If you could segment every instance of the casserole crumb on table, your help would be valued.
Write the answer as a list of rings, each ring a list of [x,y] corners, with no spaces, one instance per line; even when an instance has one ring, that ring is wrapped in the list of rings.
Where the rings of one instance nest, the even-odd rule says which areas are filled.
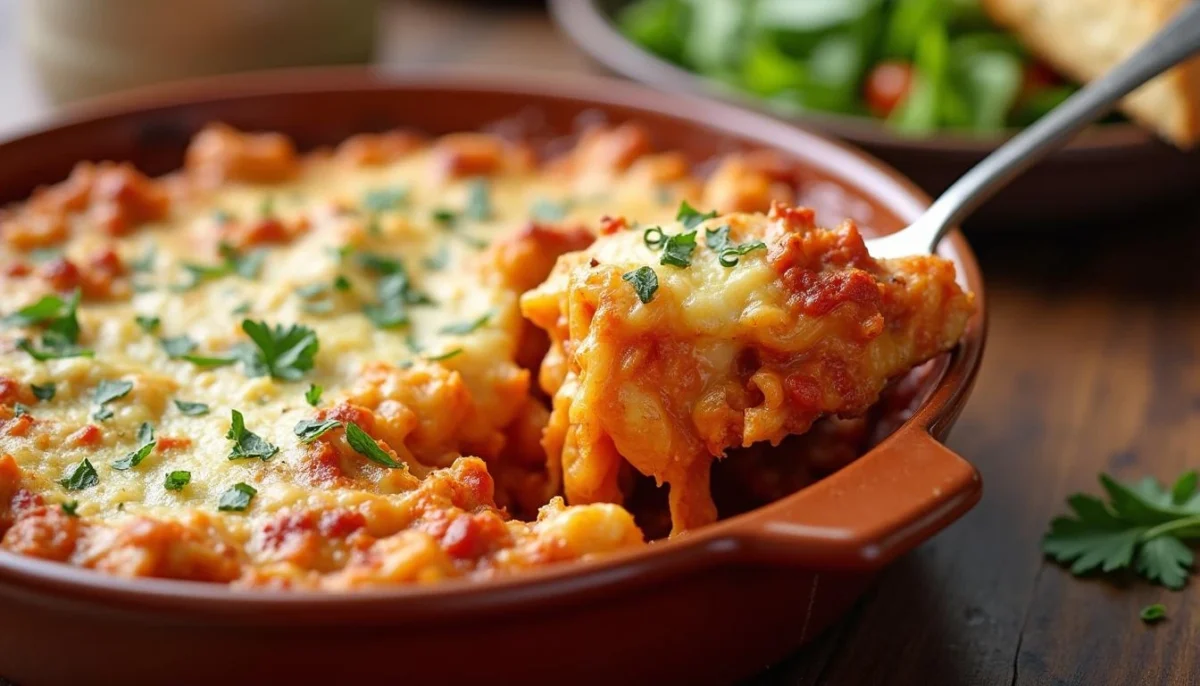
[[[119,575],[190,579],[257,587],[345,589],[500,574],[639,546],[645,538],[634,517],[654,520],[661,507],[621,507],[639,479],[651,478],[670,490],[669,515],[676,533],[716,521],[709,466],[731,450],[807,432],[823,415],[862,416],[892,379],[955,345],[973,308],[948,261],[930,256],[875,262],[854,225],[818,229],[811,210],[794,207],[778,161],[766,154],[729,155],[707,180],[694,178],[681,154],[653,151],[642,128],[626,124],[586,132],[567,154],[542,162],[528,146],[485,134],[458,133],[431,140],[407,131],[360,135],[302,157],[285,136],[211,125],[194,137],[183,170],[155,180],[120,162],[80,163],[70,177],[0,214],[5,324],[0,374],[0,548]]]

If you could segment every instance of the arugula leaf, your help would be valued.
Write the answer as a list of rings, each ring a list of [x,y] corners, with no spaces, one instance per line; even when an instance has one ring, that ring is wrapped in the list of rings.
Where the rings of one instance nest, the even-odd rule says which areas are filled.
[[[184,470],[169,472],[166,476],[164,482],[164,488],[169,491],[180,491],[190,483],[191,479],[191,472]]]
[[[152,451],[157,443],[154,437],[153,427],[148,422],[143,422],[138,429],[137,436],[139,447],[121,459],[113,463],[113,468],[122,471],[131,469],[141,463]]]
[[[56,391],[56,384],[52,382],[45,384],[31,384],[31,389],[35,397],[41,401],[50,401],[55,397]]]
[[[315,332],[310,328],[296,324],[286,327],[277,324],[273,327],[264,322],[246,319],[242,323],[242,329],[250,338],[256,349],[244,349],[243,364],[249,377],[268,375],[286,381],[296,381],[313,368],[316,354],[319,349],[319,343]]]
[[[243,482],[239,482],[223,493],[220,497],[218,504],[218,511],[243,511],[247,509],[253,499],[257,494],[257,489]]]
[[[443,326],[439,331],[440,334],[447,335],[465,335],[473,332],[488,323],[493,315],[493,311],[489,311],[473,320],[450,324]]]
[[[1105,474],[1100,474],[1100,481],[1108,497],[1107,503],[1094,496],[1076,493],[1067,500],[1074,516],[1055,518],[1042,542],[1043,551],[1058,562],[1071,565],[1072,574],[1082,574],[1097,570],[1105,572],[1131,568],[1149,581],[1175,589],[1183,588],[1195,560],[1195,554],[1183,541],[1200,539],[1200,513],[1194,509],[1196,481],[1188,473],[1179,478],[1170,494],[1150,477],[1132,485],[1120,482]]]
[[[90,462],[86,458],[76,465],[69,475],[57,482],[68,491],[77,491],[86,489],[95,486],[99,483],[98,475],[95,469]]]
[[[278,452],[279,448],[256,434],[246,429],[243,414],[236,410],[232,410],[231,417],[231,427],[225,436],[235,442],[228,457],[231,460],[251,458],[256,458],[267,461]]]
[[[701,213],[690,205],[685,199],[681,203],[677,213],[676,220],[681,222],[687,230],[691,231],[705,221],[714,218],[718,215],[716,209],[707,213]]]
[[[295,435],[299,438],[302,443],[310,443],[329,431],[341,427],[342,423],[340,421],[331,419],[323,420],[311,420],[305,419],[298,422],[294,428]]]
[[[696,247],[696,231],[692,230],[688,232],[669,236],[666,240],[660,264],[685,268],[691,265],[691,257]]]
[[[177,399],[173,401],[179,411],[186,416],[201,416],[207,414],[210,409],[207,404],[199,402],[193,402]]]
[[[152,333],[160,327],[160,318],[156,316],[136,315],[135,317],[135,321],[142,330],[147,333]]]
[[[305,394],[306,402],[311,406],[315,407],[319,404],[323,390],[321,386],[315,384],[311,384]]]
[[[395,460],[379,446],[377,442],[356,424],[349,421],[345,426],[345,434],[348,444],[356,451],[371,461],[389,468],[406,468],[404,464]]]
[[[651,267],[647,266],[642,266],[635,270],[626,273],[622,275],[622,279],[631,283],[640,300],[644,304],[649,303],[655,294],[659,286],[657,275]]]

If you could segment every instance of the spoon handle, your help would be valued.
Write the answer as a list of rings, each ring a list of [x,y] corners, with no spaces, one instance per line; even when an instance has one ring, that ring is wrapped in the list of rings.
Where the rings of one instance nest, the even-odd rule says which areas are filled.
[[[1012,179],[1067,141],[1076,133],[1108,112],[1123,97],[1150,79],[1200,51],[1200,0],[1193,0],[1185,5],[1168,24],[1138,50],[1103,76],[1084,87],[1053,110],[1006,142],[949,187],[905,233],[914,232],[910,244],[926,252],[932,251],[947,232]]]

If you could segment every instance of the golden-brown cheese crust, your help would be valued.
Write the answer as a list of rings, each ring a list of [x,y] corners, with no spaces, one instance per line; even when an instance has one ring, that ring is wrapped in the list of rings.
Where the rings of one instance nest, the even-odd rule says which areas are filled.
[[[648,246],[642,231],[626,230],[601,237],[588,250],[563,257],[546,283],[522,297],[524,315],[550,333],[554,346],[539,377],[545,391],[555,396],[544,444],[551,460],[560,459],[567,502],[622,502],[624,464],[669,485],[674,532],[706,525],[717,518],[709,487],[711,460],[734,448],[802,433],[823,415],[859,416],[875,401],[888,380],[956,344],[973,309],[971,297],[956,285],[953,264],[932,255],[876,262],[867,254],[862,238],[851,222],[834,231],[815,227],[811,211],[776,204],[769,216],[738,214],[719,216],[702,224],[689,267],[660,264],[660,252]],[[733,243],[764,242],[763,248],[743,254],[736,266],[723,266],[707,243],[706,232],[726,226]],[[645,303],[625,276],[647,264],[656,272],[658,287],[650,301]],[[683,225],[663,225],[666,235],[681,234]]]

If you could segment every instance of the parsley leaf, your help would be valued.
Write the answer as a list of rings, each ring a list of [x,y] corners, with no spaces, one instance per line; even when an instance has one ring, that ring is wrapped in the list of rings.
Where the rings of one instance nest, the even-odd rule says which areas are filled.
[[[78,517],[77,510],[79,504],[78,500],[71,500],[69,501],[65,501],[60,505],[63,512],[70,517]]]
[[[437,252],[433,255],[424,258],[422,261],[423,266],[430,271],[439,271],[445,268],[449,262],[450,257],[450,253],[448,244],[442,243]]]
[[[77,491],[86,489],[95,486],[99,483],[98,474],[89,460],[85,459],[76,465],[68,476],[58,481],[59,484],[68,491]]]
[[[493,217],[493,211],[490,196],[490,184],[486,178],[472,178],[468,183],[466,204],[463,214],[468,218],[475,221],[487,221]]]
[[[332,429],[340,428],[342,425],[340,421],[331,419],[323,420],[309,420],[305,419],[298,422],[294,428],[294,433],[299,438],[302,443],[310,443]]]
[[[379,328],[393,328],[409,324],[408,306],[432,304],[432,299],[413,288],[406,267],[398,260],[368,253],[359,255],[359,261],[364,267],[382,275],[376,287],[378,302],[366,304],[363,308],[363,313]]]
[[[570,203],[568,200],[556,201],[545,198],[537,198],[530,209],[530,214],[536,221],[555,222],[565,219],[570,209]]]
[[[365,210],[372,212],[382,212],[399,209],[407,203],[410,191],[404,187],[392,187],[367,191],[363,196],[362,205]]]
[[[1141,611],[1139,616],[1142,621],[1149,624],[1155,623],[1166,619],[1166,610],[1164,605],[1158,603],[1144,607]]]
[[[622,275],[622,279],[631,283],[640,300],[644,304],[649,303],[655,294],[659,286],[657,275],[651,267],[647,266],[642,266],[635,270],[626,273]]]
[[[758,240],[740,244],[733,243],[730,238],[730,228],[727,224],[714,229],[706,229],[705,233],[706,243],[710,249],[718,254],[718,260],[721,265],[727,267],[737,266],[739,257],[753,251],[766,249],[766,244]]]
[[[180,491],[190,483],[191,479],[191,471],[171,471],[165,476],[164,489],[171,491]]]
[[[319,404],[323,390],[321,386],[315,384],[311,384],[305,394],[306,402],[311,406],[315,407]]]
[[[130,392],[133,387],[133,382],[121,380],[115,381],[103,380],[98,384],[94,394],[94,401],[98,404],[102,405],[122,397]]]
[[[1067,500],[1073,516],[1054,519],[1041,545],[1046,554],[1061,563],[1070,564],[1072,573],[1082,574],[1097,570],[1105,572],[1130,568],[1148,580],[1174,589],[1183,588],[1195,560],[1195,554],[1183,541],[1200,538],[1200,497],[1196,493],[1196,481],[1185,474],[1168,493],[1152,477],[1133,484],[1125,484],[1102,473],[1100,481],[1108,497],[1107,503],[1096,497],[1084,494],[1073,495]]]
[[[154,246],[150,244],[142,256],[129,262],[130,269],[135,272],[143,273],[153,271],[156,259],[156,252]]]
[[[681,222],[688,231],[693,230],[704,221],[715,218],[718,213],[714,210],[703,214],[694,208],[685,200],[683,199],[677,213],[676,220]]]
[[[316,334],[311,328],[295,324],[285,328],[278,324],[273,327],[264,322],[246,319],[242,323],[242,329],[250,338],[256,349],[246,349],[242,359],[248,376],[268,375],[286,381],[295,381],[302,377],[304,373],[312,369],[319,344]]]
[[[687,232],[670,236],[665,241],[663,254],[660,260],[660,264],[685,268],[691,265],[691,257],[696,247],[696,231]]]
[[[114,469],[123,471],[135,467],[149,455],[156,445],[153,428],[149,423],[143,422],[138,429],[137,436],[139,446],[135,450],[112,464]]]
[[[220,497],[218,504],[218,511],[243,511],[247,509],[253,499],[257,494],[257,489],[243,482],[239,482],[223,493]]]
[[[206,403],[188,401],[176,399],[173,402],[179,411],[186,416],[201,416],[207,414],[210,409]]]
[[[152,333],[160,327],[160,318],[156,316],[137,315],[135,317],[135,321],[142,330],[147,333]]]
[[[231,425],[226,437],[234,441],[228,459],[233,460],[251,458],[258,458],[265,462],[278,452],[279,448],[245,428],[243,414],[236,410],[232,410]]]
[[[17,347],[28,354],[36,360],[43,361],[76,357],[93,357],[94,351],[80,347],[59,336],[58,337],[48,332],[42,336],[40,347],[36,347],[32,341],[26,338],[20,339],[17,343]]]
[[[488,323],[493,315],[493,311],[489,311],[473,320],[450,324],[443,326],[439,331],[440,334],[447,335],[465,335],[473,332]]]
[[[425,357],[426,360],[432,362],[438,362],[447,360],[456,357],[465,351],[461,348],[455,348],[438,355]]]
[[[77,288],[66,300],[56,295],[45,296],[38,301],[3,318],[0,322],[6,325],[24,327],[40,325],[45,327],[38,348],[29,338],[21,338],[16,346],[38,361],[74,357],[92,357],[93,351],[77,346],[80,329],[77,317],[77,309],[80,299],[80,292]]]
[[[13,412],[15,417],[18,417],[29,414],[29,407],[24,404],[16,401],[13,405]]]
[[[387,452],[382,449],[374,439],[353,422],[348,422],[345,426],[345,434],[348,444],[356,451],[371,461],[389,468],[405,468],[404,464],[393,459]]]
[[[162,347],[169,357],[173,359],[178,359],[190,353],[198,347],[197,342],[186,334],[178,336],[164,338],[160,340]]]
[[[52,382],[45,384],[31,384],[31,389],[35,397],[41,401],[50,401],[55,397],[56,391],[56,384]]]

